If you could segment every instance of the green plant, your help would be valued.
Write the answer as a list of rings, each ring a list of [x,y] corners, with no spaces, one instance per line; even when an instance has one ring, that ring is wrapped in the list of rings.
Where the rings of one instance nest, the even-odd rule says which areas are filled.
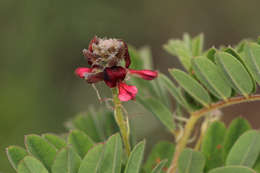
[[[137,78],[131,80],[132,86],[121,89],[120,83],[124,82],[126,73],[135,73],[145,79],[152,79],[158,76],[154,71],[146,71],[138,72],[127,68],[144,69],[152,69],[151,53],[148,48],[137,50],[133,47],[129,47],[129,55],[124,56],[126,63],[126,71],[121,66],[111,69],[101,68],[93,70],[85,69],[84,73],[78,70],[78,75],[91,83],[104,80],[108,86],[112,88],[113,100],[113,110],[100,109],[100,112],[93,108],[86,113],[80,114],[65,124],[71,131],[60,136],[52,134],[30,135],[25,137],[26,150],[17,146],[7,147],[7,155],[12,165],[18,173],[36,173],[40,172],[47,173],[122,173],[158,173],[162,172],[175,173],[200,173],[204,172],[215,173],[253,173],[260,172],[260,134],[258,130],[253,130],[249,122],[241,117],[235,118],[227,128],[221,121],[221,108],[240,103],[260,100],[260,95],[254,94],[260,81],[260,48],[259,41],[243,41],[233,48],[230,46],[217,49],[213,47],[208,50],[203,51],[203,34],[192,38],[186,33],[181,41],[173,39],[164,45],[165,50],[178,57],[185,70],[169,69],[169,73],[177,81],[179,87],[169,78],[165,75],[160,73],[157,79],[148,83]],[[172,142],[162,141],[155,145],[143,165],[145,141],[136,142],[131,131],[127,113],[121,102],[136,98],[138,102],[160,121],[173,136],[176,141]],[[114,72],[124,75],[113,85]],[[175,110],[171,110],[171,96],[175,98],[176,103]],[[103,72],[111,77],[102,77]],[[138,94],[136,89],[133,85],[137,86],[140,90]],[[129,62],[130,56],[132,60],[131,66]],[[124,50],[128,51],[124,44]],[[103,63],[107,64],[106,58]],[[114,87],[119,87],[119,91]],[[200,126],[195,127],[196,123]]]

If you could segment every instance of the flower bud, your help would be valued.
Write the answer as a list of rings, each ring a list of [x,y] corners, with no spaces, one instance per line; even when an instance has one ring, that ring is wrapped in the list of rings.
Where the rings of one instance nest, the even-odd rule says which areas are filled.
[[[94,38],[90,43],[88,49],[84,49],[83,51],[83,55],[87,58],[88,62],[92,67],[96,67],[101,68],[103,69],[107,67],[111,67],[119,65],[119,64],[121,60],[125,60],[126,62],[126,67],[128,63],[128,67],[130,64],[130,59],[129,57],[127,45],[123,41],[116,39],[110,39],[94,37]]]

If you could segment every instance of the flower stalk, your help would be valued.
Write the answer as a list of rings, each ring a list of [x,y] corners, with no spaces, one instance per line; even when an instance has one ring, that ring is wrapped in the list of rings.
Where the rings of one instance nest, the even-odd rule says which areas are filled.
[[[127,155],[128,156],[129,156],[131,151],[130,140],[130,130],[128,118],[124,113],[121,102],[118,97],[118,93],[117,88],[112,88],[113,99],[114,105],[114,117],[118,126],[120,130],[121,135],[123,140],[125,151]]]
[[[178,159],[181,153],[186,146],[190,136],[196,123],[200,117],[198,116],[191,116],[189,120],[187,122],[184,129],[184,133],[182,137],[178,143],[176,147],[175,154],[174,152],[174,157],[172,161],[171,165],[168,171],[168,173],[175,173],[177,169],[178,164]]]

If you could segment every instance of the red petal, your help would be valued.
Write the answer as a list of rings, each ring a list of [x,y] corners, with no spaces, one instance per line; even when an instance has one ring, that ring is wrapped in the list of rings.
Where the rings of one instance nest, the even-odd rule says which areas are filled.
[[[75,70],[75,74],[79,76],[80,78],[84,78],[85,74],[87,73],[91,73],[92,72],[92,68],[88,68],[80,67]]]
[[[116,87],[116,85],[120,82],[124,80],[127,72],[125,71],[127,70],[122,67],[116,66],[112,66],[114,67],[105,68],[104,73],[104,80],[107,85],[111,88]]]
[[[157,71],[147,70],[135,70],[129,69],[130,74],[132,74],[137,75],[137,76],[142,78],[146,80],[152,80],[158,76],[158,72]]]
[[[118,86],[119,90],[119,94],[118,98],[122,101],[125,101],[134,100],[138,91],[139,90],[135,87],[137,86],[132,86],[125,84],[127,83],[120,82]]]
[[[97,73],[91,73],[86,76],[85,75],[85,80],[89,83],[96,83],[104,80],[104,72],[99,72]]]
[[[80,67],[75,70],[75,74],[79,76],[80,78],[84,78],[88,83],[95,83],[101,81],[105,80],[104,79],[104,72],[93,73],[92,70],[93,72],[93,68],[88,68]]]
[[[122,43],[124,43],[125,51],[124,59],[125,61],[125,67],[128,68],[130,66],[131,62],[130,56],[129,53],[127,44],[124,42]]]

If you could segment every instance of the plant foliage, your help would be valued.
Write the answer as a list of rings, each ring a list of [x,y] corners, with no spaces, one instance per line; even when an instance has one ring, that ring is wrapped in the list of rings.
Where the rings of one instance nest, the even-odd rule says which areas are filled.
[[[41,135],[32,134],[25,137],[25,148],[17,146],[9,146],[6,151],[10,162],[17,173],[149,173],[162,173],[171,170],[172,163],[176,161],[172,157],[178,155],[177,167],[178,173],[253,173],[260,172],[260,134],[258,130],[252,130],[249,122],[241,117],[234,119],[227,128],[220,120],[219,116],[209,111],[231,104],[232,99],[239,102],[236,98],[246,100],[251,98],[260,82],[260,41],[242,41],[237,45],[203,50],[204,36],[200,34],[192,39],[188,34],[184,34],[183,39],[171,39],[163,46],[166,51],[178,58],[185,70],[170,68],[168,76],[160,73],[159,78],[150,83],[135,78],[130,82],[142,89],[136,100],[162,123],[167,131],[174,135],[176,143],[161,141],[153,147],[147,158],[145,156],[145,140],[133,145],[137,142],[132,142],[132,150],[128,157],[124,151],[124,142],[121,136],[112,112],[102,109],[98,111],[92,108],[88,112],[80,114],[66,123],[69,132],[59,135],[48,133]],[[194,149],[187,147],[188,138],[182,139],[188,133],[182,128],[190,128],[183,113],[188,113],[192,116],[201,116],[205,112],[204,118],[201,123],[200,136]],[[138,50],[130,46],[129,52],[133,62],[131,66],[137,69],[149,69],[153,68],[150,48],[145,47]],[[172,109],[171,102],[172,97],[176,100],[175,110]],[[183,147],[181,151],[179,146]]]

